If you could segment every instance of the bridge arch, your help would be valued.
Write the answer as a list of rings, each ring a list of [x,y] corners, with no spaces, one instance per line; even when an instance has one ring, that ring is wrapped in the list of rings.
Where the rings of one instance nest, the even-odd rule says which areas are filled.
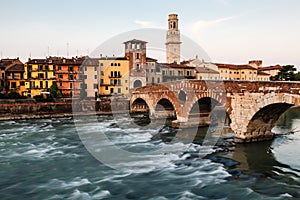
[[[175,108],[171,101],[170,100],[165,98],[161,98],[157,103],[155,106],[155,112],[156,118],[177,118]]]
[[[131,109],[132,107],[134,111],[137,112],[149,112],[150,108],[148,103],[143,98],[139,97],[135,99],[134,99],[132,103],[131,104]]]
[[[154,106],[154,110],[157,111],[157,109],[163,109],[167,111],[169,110],[171,115],[172,110],[173,112],[173,118],[178,118],[178,113],[180,113],[180,107],[179,103],[174,94],[170,94],[166,95],[163,95],[155,101]]]
[[[243,112],[236,112],[232,115],[235,119],[231,127],[236,133],[237,136],[236,139],[237,142],[253,142],[267,140],[273,139],[274,135],[271,130],[275,125],[281,115],[288,109],[293,106],[300,106],[300,100],[299,96],[292,95],[284,93],[282,94],[269,93],[256,99],[252,105],[248,103],[242,104],[240,108]],[[250,100],[246,98],[246,102]]]
[[[266,106],[262,108],[257,112],[254,115],[249,122],[247,126],[247,132],[246,132],[252,139],[252,141],[256,139],[256,136],[259,136],[259,140],[264,140],[274,136],[273,135],[271,131],[272,129],[275,125],[281,115],[287,110],[291,107],[293,106],[293,104],[283,103],[274,103]]]
[[[188,116],[190,123],[195,123],[199,125],[210,125],[211,123],[220,124],[221,121],[224,126],[226,121],[226,125],[229,125],[230,121],[229,116],[226,111],[222,104],[217,100],[213,98],[205,96],[198,99],[192,104],[191,104],[189,112],[189,116]]]

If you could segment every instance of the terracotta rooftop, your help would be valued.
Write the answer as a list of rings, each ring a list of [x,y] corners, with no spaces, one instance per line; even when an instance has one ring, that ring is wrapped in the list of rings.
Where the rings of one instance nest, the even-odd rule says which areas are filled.
[[[261,75],[271,75],[262,71],[258,71],[258,73],[256,74]]]
[[[24,71],[24,64],[18,59],[20,58],[15,58],[17,59],[2,59],[0,62],[0,67],[2,70],[9,71],[16,71],[20,72]]]
[[[75,57],[71,58],[55,57],[48,57],[44,59],[29,59],[27,63],[28,64],[49,64],[66,65],[81,65],[85,58],[86,57]]]
[[[218,68],[227,68],[236,70],[241,69],[251,69],[255,70],[257,69],[251,66],[246,64],[247,65],[241,65],[227,64],[213,63],[214,64],[218,66]]]
[[[148,43],[146,41],[135,39],[130,40],[123,43],[125,44],[130,43]]]
[[[191,66],[187,66],[179,64],[171,63],[160,63],[161,66],[164,67],[176,68],[189,69],[195,69],[195,67]]]
[[[146,62],[156,62],[158,60],[153,58],[148,57],[146,57]]]
[[[205,67],[197,67],[195,68],[196,72],[201,73],[206,73],[215,74],[219,74],[219,72],[209,68]]]
[[[98,59],[101,60],[112,60],[110,61],[117,60],[129,60],[125,57],[102,57]]]
[[[282,66],[278,65],[274,65],[276,66],[268,66],[259,68],[260,71],[274,70],[278,70],[282,69]]]

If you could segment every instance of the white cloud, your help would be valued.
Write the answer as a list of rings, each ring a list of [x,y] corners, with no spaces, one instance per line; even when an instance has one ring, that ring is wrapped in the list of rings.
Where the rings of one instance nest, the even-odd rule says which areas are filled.
[[[190,25],[188,28],[191,32],[195,34],[201,32],[211,26],[213,26],[220,23],[231,20],[236,18],[238,16],[229,16],[231,17],[226,17],[214,20],[210,20],[204,21],[206,20],[200,20]]]
[[[164,27],[158,26],[153,23],[154,22],[148,21],[136,20],[133,22],[139,25],[143,28],[153,28],[164,29]]]

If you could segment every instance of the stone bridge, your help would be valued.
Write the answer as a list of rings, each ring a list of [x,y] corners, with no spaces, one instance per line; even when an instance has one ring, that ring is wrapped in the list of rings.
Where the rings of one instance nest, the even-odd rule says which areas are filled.
[[[149,112],[150,118],[173,117],[177,119],[172,122],[174,127],[185,127],[193,125],[205,125],[216,121],[224,123],[227,118],[231,128],[236,135],[235,140],[238,142],[250,142],[268,140],[272,139],[274,135],[271,130],[275,125],[280,116],[290,107],[300,105],[300,82],[273,82],[229,81],[211,81],[189,80],[180,80],[182,81],[171,82],[143,87],[136,89],[132,94],[130,102],[130,106],[131,112]]]

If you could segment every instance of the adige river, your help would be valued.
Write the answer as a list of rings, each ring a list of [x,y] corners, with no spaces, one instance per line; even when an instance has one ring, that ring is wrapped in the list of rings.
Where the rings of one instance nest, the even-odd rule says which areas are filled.
[[[198,131],[198,136],[193,143],[177,138],[167,133],[159,134],[160,126],[144,126],[142,121],[138,126],[131,117],[125,114],[116,116],[98,116],[96,122],[88,117],[21,120],[0,122],[0,199],[38,199],[114,199],[118,200],[127,199],[194,199],[300,199],[300,133],[277,137],[272,141],[248,144],[240,144],[234,145],[230,140],[226,141],[219,138],[218,144],[214,147],[203,146],[203,136],[208,129],[202,127]],[[119,168],[106,163],[92,155],[87,149],[79,134],[88,135],[98,134],[106,135],[109,140],[108,144],[101,144],[103,149],[111,145],[115,145],[126,152],[135,152],[137,159],[120,161]],[[282,116],[273,131],[277,133],[284,133],[290,130],[300,130],[300,109],[291,109]],[[185,149],[182,151],[171,151],[159,154],[157,149]],[[111,152],[110,158],[118,157],[115,152]],[[178,130],[188,134],[190,130]],[[143,157],[148,159],[138,159]]]

